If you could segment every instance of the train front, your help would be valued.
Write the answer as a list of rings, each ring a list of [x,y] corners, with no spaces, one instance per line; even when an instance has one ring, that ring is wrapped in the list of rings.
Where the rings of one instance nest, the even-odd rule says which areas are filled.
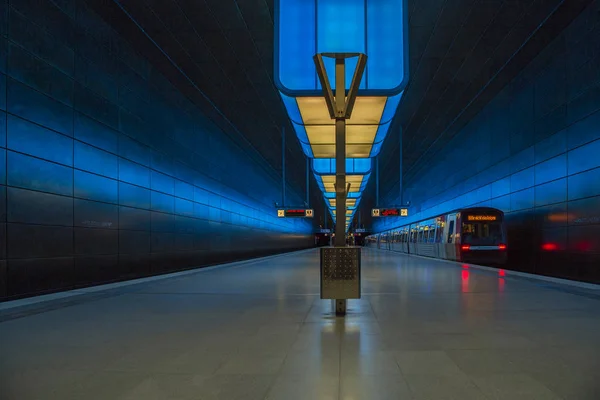
[[[474,208],[461,212],[460,216],[461,222],[461,229],[460,242],[458,244],[461,262],[479,264],[505,264],[507,260],[506,231],[504,221],[504,212],[493,208]]]

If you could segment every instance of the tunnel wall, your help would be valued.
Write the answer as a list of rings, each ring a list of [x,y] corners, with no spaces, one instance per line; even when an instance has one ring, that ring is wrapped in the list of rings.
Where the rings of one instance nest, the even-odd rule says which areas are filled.
[[[509,268],[539,274],[600,283],[600,25],[598,21],[600,2],[595,1],[466,126],[435,158],[433,162],[423,167],[417,179],[405,183],[405,200],[411,200],[411,217],[402,221],[386,219],[377,221],[374,229],[380,231],[463,207],[479,205],[495,207],[505,212],[508,230]],[[385,204],[396,204],[400,200],[388,195]]]
[[[281,198],[281,185],[277,175],[222,132],[162,76],[80,0],[24,0],[14,1],[0,0],[0,298],[5,299],[110,281],[127,279],[313,246],[312,226],[304,220],[278,219],[272,202]],[[288,193],[288,198],[301,204],[301,200]]]

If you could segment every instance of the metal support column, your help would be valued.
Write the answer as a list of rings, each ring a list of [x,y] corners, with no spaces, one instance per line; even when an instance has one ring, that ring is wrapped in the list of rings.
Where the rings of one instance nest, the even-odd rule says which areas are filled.
[[[404,206],[403,197],[403,130],[401,126],[399,129],[399,183],[400,205],[400,206]]]
[[[335,97],[335,107],[336,111],[335,128],[335,135],[336,143],[335,147],[336,161],[336,213],[335,236],[335,247],[346,247],[346,199],[347,195],[346,190],[346,119],[344,111],[346,101],[345,96],[345,59],[336,59],[335,78],[336,82]],[[347,303],[347,299],[335,299],[335,311],[336,315],[343,315],[346,313]]]
[[[285,207],[286,199],[286,179],[285,158],[285,129],[283,126],[281,130],[282,134],[282,207]]]
[[[310,182],[309,178],[310,168],[310,161],[308,157],[306,159],[306,207],[309,207],[310,201]]]
[[[336,112],[335,127],[335,135],[336,143],[335,147],[336,161],[336,226],[335,230],[336,234],[335,243],[336,247],[346,247],[346,224],[345,222],[346,206],[346,117],[344,112],[346,100],[345,97],[345,59],[336,57],[335,72],[336,87],[335,92],[335,108]]]
[[[345,120],[336,120],[336,211],[335,232],[336,236],[335,245],[337,247],[345,247],[346,243],[345,238],[346,225],[345,221],[346,205],[346,187],[345,164]],[[344,155],[340,157],[341,153]]]
[[[328,227],[328,225],[329,215],[327,211],[329,209],[327,208],[328,206],[327,200],[324,200],[325,206],[324,211],[325,209],[324,222],[324,226],[326,230]]]
[[[336,200],[335,235],[334,249],[322,249],[321,256],[321,298],[328,298],[332,300],[336,315],[345,315],[347,298],[360,298],[360,248],[346,249],[346,200],[349,189],[346,185],[346,120],[350,118],[366,63],[366,55],[357,53],[325,53],[316,55],[314,59],[330,116],[335,122],[335,138],[336,178],[335,182]],[[345,80],[345,59],[352,57],[358,57],[357,66],[348,92],[346,95]],[[323,60],[323,56],[335,59],[335,96],[330,86]]]
[[[375,177],[376,183],[376,198],[375,205],[377,209],[379,206],[379,156],[376,156],[375,159],[376,179]]]

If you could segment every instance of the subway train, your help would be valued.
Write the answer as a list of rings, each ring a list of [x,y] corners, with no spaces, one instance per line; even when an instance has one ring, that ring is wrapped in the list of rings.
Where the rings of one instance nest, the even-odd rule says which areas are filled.
[[[505,264],[507,260],[506,231],[504,220],[504,214],[501,210],[485,207],[477,207],[458,210],[429,219],[420,221],[367,237],[366,246],[412,254],[458,261],[467,263],[499,265]]]

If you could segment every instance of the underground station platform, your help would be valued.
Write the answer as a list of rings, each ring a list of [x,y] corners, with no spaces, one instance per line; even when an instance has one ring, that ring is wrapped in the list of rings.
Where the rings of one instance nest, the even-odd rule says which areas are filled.
[[[600,399],[599,368],[600,292],[592,285],[574,284],[471,265],[362,248],[360,299],[348,299],[345,316],[337,316],[331,300],[322,300],[319,282],[319,249],[314,249],[164,276],[3,303],[0,308],[0,385],[4,399],[389,399]]]

